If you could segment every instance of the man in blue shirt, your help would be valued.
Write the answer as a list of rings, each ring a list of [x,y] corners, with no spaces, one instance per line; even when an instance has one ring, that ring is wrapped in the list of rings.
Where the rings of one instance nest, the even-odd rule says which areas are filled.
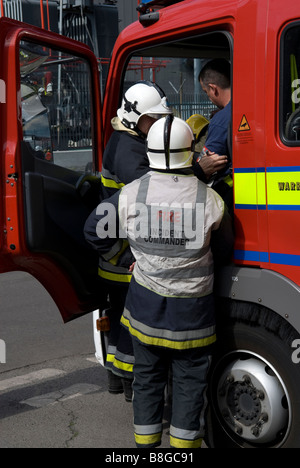
[[[205,146],[210,152],[216,153],[220,155],[228,155],[228,145],[227,143],[228,127],[231,120],[231,101],[229,101],[227,105],[216,113],[213,118],[212,118],[208,127],[208,133],[206,141]]]
[[[230,63],[224,59],[214,59],[206,64],[202,69],[199,76],[199,80],[202,88],[209,98],[219,109],[212,118],[208,127],[208,132],[204,148],[197,160],[194,166],[194,170],[197,176],[203,181],[210,182],[214,189],[219,192],[222,197],[224,195],[220,192],[217,187],[221,180],[224,181],[226,177],[231,173],[231,164],[228,141],[228,133],[231,120],[231,80]],[[227,188],[224,189],[224,183],[222,183],[221,192]],[[232,189],[232,181],[231,177],[231,187]]]

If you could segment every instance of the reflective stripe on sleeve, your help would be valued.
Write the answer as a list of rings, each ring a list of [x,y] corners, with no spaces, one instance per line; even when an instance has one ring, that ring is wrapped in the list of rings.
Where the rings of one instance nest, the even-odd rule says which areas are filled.
[[[104,279],[111,281],[119,282],[123,283],[127,283],[129,284],[131,280],[131,275],[126,275],[114,273],[105,271],[99,268],[98,271],[98,276],[99,276]]]
[[[134,360],[134,356],[129,355],[121,353],[117,350],[113,364],[113,366],[117,369],[122,371],[131,373],[133,372]]]
[[[125,186],[125,184],[121,182],[118,178],[105,169],[103,169],[101,175],[101,181],[104,187],[111,188],[118,190]]]
[[[118,257],[128,246],[129,245],[127,241],[126,242],[120,239],[114,244],[114,245],[109,252],[100,255],[107,261],[111,261],[110,262],[114,261],[115,257]]]
[[[127,269],[123,267],[118,267],[114,265],[113,266],[110,262],[106,262],[100,257],[99,261],[98,276],[99,276],[104,279],[123,283],[130,283],[132,277],[131,273],[129,273]]]
[[[111,365],[114,361],[116,352],[116,346],[109,345],[107,350],[106,361],[107,363],[111,363]]]
[[[109,345],[107,351],[106,361],[105,366],[108,369],[114,370],[116,374],[126,378],[131,378],[133,371],[134,360],[134,356],[121,353],[117,350],[116,346]]]

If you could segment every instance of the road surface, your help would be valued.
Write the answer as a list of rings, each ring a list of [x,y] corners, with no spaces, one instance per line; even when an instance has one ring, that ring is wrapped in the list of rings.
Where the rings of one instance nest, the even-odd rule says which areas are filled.
[[[99,365],[94,356],[92,315],[80,318],[64,326],[57,308],[43,287],[29,275],[18,272],[0,276],[1,315],[0,320],[0,339],[6,342],[6,364],[0,363],[0,448],[96,448],[135,449],[132,423],[133,419],[132,404],[125,402],[124,395],[110,395],[107,390],[107,378],[105,370]],[[162,447],[169,447],[167,420]]]

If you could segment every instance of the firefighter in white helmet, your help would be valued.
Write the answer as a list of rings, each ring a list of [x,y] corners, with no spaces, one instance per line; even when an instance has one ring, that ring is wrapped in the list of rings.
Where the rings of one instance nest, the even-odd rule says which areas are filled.
[[[121,107],[117,110],[117,115],[123,125],[128,129],[135,131],[143,137],[147,135],[148,131],[144,131],[141,127],[141,118],[146,115],[155,119],[159,118],[163,115],[170,114],[171,112],[169,108],[166,96],[162,89],[155,83],[148,81],[141,81],[130,87],[128,91],[124,95]]]
[[[173,402],[170,432],[170,445],[176,448],[200,448],[204,429],[202,416],[205,406],[206,379],[211,357],[211,348],[216,339],[213,290],[214,268],[213,245],[219,259],[230,259],[233,242],[232,223],[220,196],[195,176],[191,170],[194,140],[190,127],[182,120],[170,115],[156,122],[151,128],[147,137],[149,163],[152,170],[138,180],[132,182],[108,200],[93,213],[88,223],[87,240],[103,255],[114,248],[116,240],[110,227],[118,226],[119,236],[127,237],[135,260],[135,265],[122,319],[123,326],[129,330],[133,340],[135,361],[134,370],[134,429],[136,445],[142,448],[156,447],[161,444],[164,394],[170,367],[173,375]],[[102,228],[113,237],[98,238]],[[96,228],[102,226],[96,235]]]
[[[157,84],[149,81],[140,81],[133,85],[125,92],[121,105],[111,123],[114,131],[106,147],[103,158],[103,163],[101,175],[101,199],[104,200],[112,195],[125,185],[149,171],[148,159],[146,154],[145,141],[149,129],[156,120],[164,115],[171,113],[165,94]],[[100,257],[98,274],[108,293],[109,299],[109,307],[108,311],[110,322],[109,344],[107,354],[106,367],[108,371],[110,393],[120,393],[125,392],[125,399],[131,402],[131,387],[133,376],[132,369],[134,360],[133,355],[131,339],[128,333],[120,327],[120,321],[128,288],[131,278],[128,268],[133,259],[126,240],[121,240],[111,256]]]

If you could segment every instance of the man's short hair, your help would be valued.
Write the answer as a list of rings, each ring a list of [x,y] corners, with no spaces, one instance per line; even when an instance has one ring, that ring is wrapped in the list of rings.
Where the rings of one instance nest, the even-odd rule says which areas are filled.
[[[222,89],[230,88],[231,84],[231,76],[230,63],[225,59],[214,59],[207,63],[202,69],[199,75],[199,81],[201,80],[204,86],[206,87],[210,84],[214,84],[218,86]]]

